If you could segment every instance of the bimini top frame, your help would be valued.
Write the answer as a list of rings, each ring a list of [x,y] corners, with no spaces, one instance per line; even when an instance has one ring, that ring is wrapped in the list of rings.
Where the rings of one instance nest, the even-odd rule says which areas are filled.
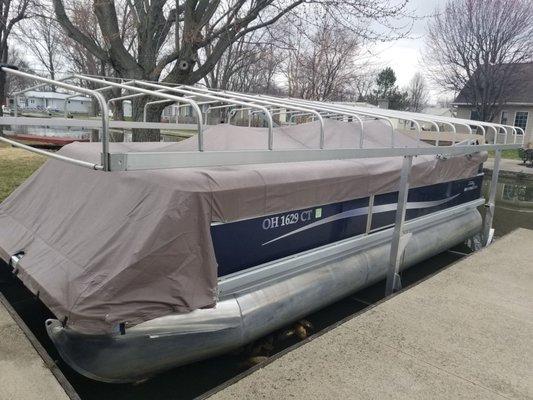
[[[426,155],[454,155],[469,154],[485,150],[519,149],[524,139],[524,132],[518,128],[506,125],[446,117],[436,117],[424,114],[357,107],[349,105],[233,92],[216,90],[195,86],[176,86],[138,80],[124,81],[111,80],[85,75],[71,75],[62,80],[52,80],[19,71],[15,68],[3,65],[0,72],[37,81],[44,85],[54,85],[70,92],[90,96],[96,99],[100,108],[100,126],[95,120],[85,121],[62,118],[0,117],[0,125],[87,126],[100,129],[102,144],[102,164],[94,164],[30,147],[1,136],[1,141],[56,159],[96,170],[119,171],[146,169],[218,166],[229,165],[310,161],[323,160]],[[167,103],[189,104],[195,112],[198,135],[198,151],[176,152],[109,152],[109,106],[111,102],[148,96],[148,104]],[[211,108],[231,108],[236,111],[257,110],[263,114],[267,122],[268,140],[264,150],[220,151],[205,151],[203,144],[204,121],[200,105],[207,105]],[[291,115],[296,113],[309,115],[319,121],[321,128],[316,149],[274,149],[273,121],[272,115],[284,113]],[[458,127],[465,128],[472,138],[469,146],[460,145],[440,146],[437,138],[435,147],[419,147],[407,148],[395,146],[394,138],[395,134],[392,119],[410,121],[416,129],[419,142],[421,129],[420,122],[430,123],[438,136],[440,132],[439,125],[449,126],[454,134]],[[324,122],[325,118],[342,118],[358,125],[361,132],[358,144],[354,139],[354,147],[347,149],[324,149]],[[365,121],[369,119],[379,119],[391,126],[390,147],[382,148],[364,148],[364,135]],[[138,122],[111,121],[111,124],[124,124],[123,128],[156,129],[173,124]],[[477,144],[471,126],[478,127],[484,136],[488,128],[494,133],[495,141],[491,144]],[[101,92],[117,87],[128,94],[106,100]],[[68,80],[85,81],[102,87],[93,90],[64,82]],[[504,131],[503,143],[497,143],[500,130]],[[509,131],[513,134],[512,143],[507,143]],[[522,132],[522,141],[518,140],[518,130]]]

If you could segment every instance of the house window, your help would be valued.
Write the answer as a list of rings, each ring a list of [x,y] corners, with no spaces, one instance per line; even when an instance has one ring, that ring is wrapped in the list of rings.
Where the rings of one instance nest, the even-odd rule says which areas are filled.
[[[525,130],[527,125],[528,116],[528,112],[518,111],[515,116],[515,121],[514,126],[519,127]]]
[[[477,110],[471,110],[470,115],[470,119],[473,120],[480,120],[479,114]]]
[[[504,125],[507,125],[508,123],[508,112],[506,111],[502,111],[501,116],[500,123]]]

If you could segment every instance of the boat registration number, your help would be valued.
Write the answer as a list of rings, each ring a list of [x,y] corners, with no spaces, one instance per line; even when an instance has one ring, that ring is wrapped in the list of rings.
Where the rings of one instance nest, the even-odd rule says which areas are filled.
[[[262,226],[263,230],[273,229],[295,224],[302,222],[306,222],[310,221],[314,218],[321,218],[321,209],[310,209],[297,212],[292,212],[285,214],[275,216],[271,216],[266,218],[262,220]]]

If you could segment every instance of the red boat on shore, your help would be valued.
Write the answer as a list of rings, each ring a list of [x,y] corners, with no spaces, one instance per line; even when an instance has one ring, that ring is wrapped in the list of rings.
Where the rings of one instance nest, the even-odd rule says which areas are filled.
[[[9,137],[13,139],[28,145],[33,145],[37,147],[61,147],[74,142],[88,142],[89,139],[70,137],[48,136],[37,135],[31,134],[22,134],[10,132],[5,132]]]

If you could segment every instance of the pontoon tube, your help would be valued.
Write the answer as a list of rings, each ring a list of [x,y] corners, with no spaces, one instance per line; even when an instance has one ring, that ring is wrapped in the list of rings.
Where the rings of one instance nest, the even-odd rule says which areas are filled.
[[[347,254],[340,253],[335,259],[324,261],[292,276],[257,285],[246,292],[240,292],[219,300],[215,309],[199,309],[189,313],[161,317],[142,323],[127,330],[124,335],[108,336],[84,335],[63,327],[59,321],[50,319],[46,322],[48,333],[65,361],[78,372],[90,378],[107,382],[129,382],[143,379],[165,370],[211,357],[242,346],[344,297],[384,278],[387,272],[390,247],[390,235],[385,240]],[[402,265],[404,269],[460,243],[479,232],[481,228],[481,217],[477,210],[471,207],[461,210],[446,219],[437,219],[427,225],[411,230],[413,235],[407,247]]]

